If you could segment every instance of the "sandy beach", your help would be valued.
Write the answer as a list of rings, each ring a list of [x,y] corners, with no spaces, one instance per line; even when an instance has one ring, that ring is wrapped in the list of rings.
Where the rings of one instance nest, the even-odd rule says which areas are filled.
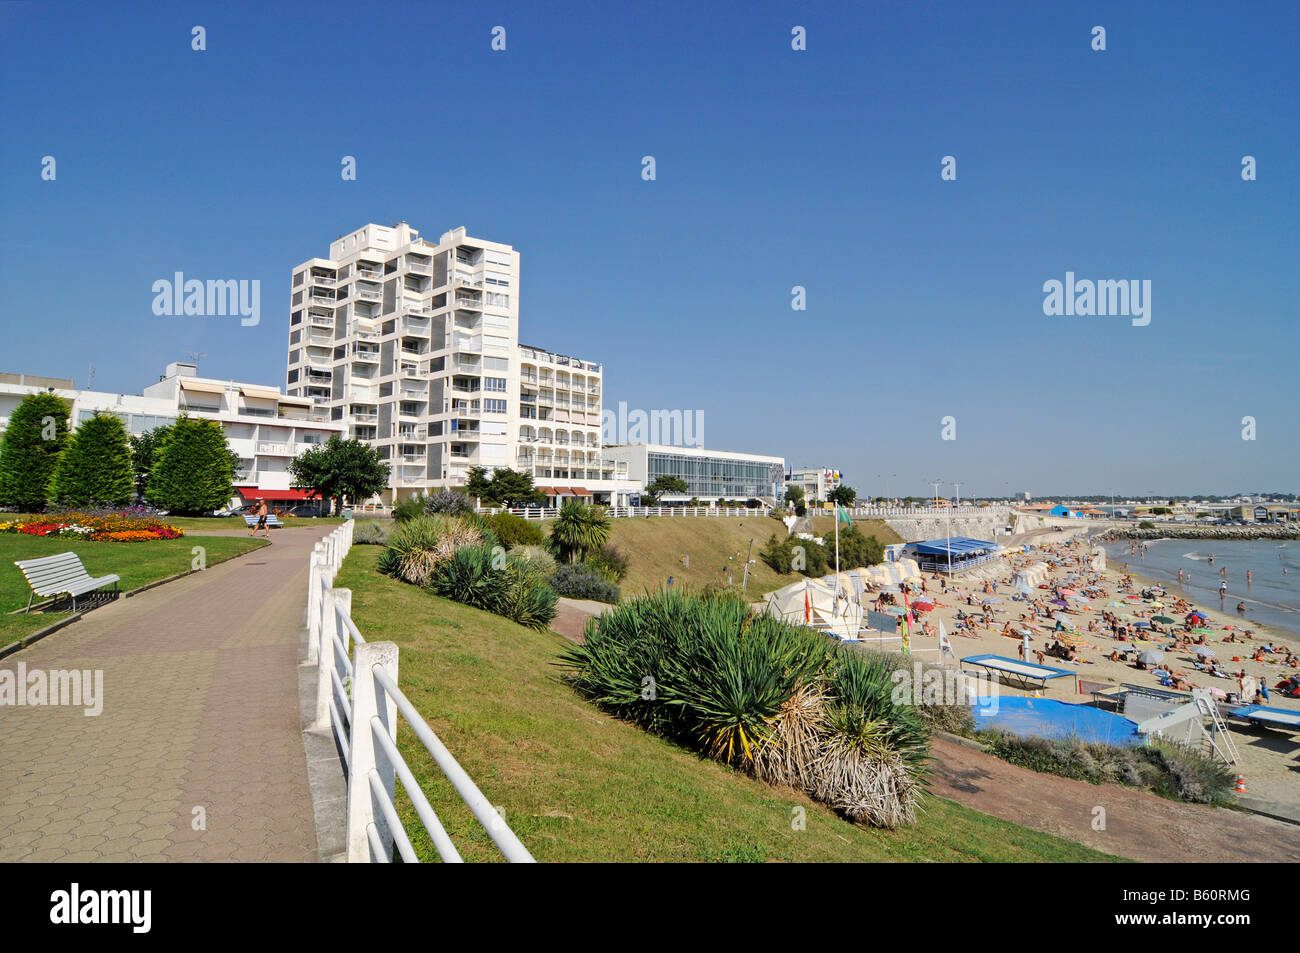
[[[1037,534],[1009,542],[1009,546],[1029,545],[1029,552],[1005,558],[947,580],[926,577],[924,598],[935,603],[935,609],[922,615],[933,634],[912,639],[912,646],[922,660],[939,660],[937,629],[941,619],[958,659],[986,653],[1017,659],[1022,636],[1003,635],[1006,622],[1015,630],[1030,622],[1030,661],[1052,644],[1056,617],[1083,639],[1075,644],[1075,661],[1047,656],[1042,664],[1076,671],[1079,678],[1050,680],[1042,696],[1070,702],[1089,702],[1098,683],[1162,686],[1156,675],[1110,657],[1113,652],[1137,649],[1165,651],[1164,665],[1183,677],[1187,686],[1238,692],[1237,673],[1242,671],[1270,688],[1267,706],[1300,712],[1300,699],[1287,698],[1272,689],[1280,680],[1300,670],[1285,664],[1286,650],[1300,651],[1297,636],[1284,630],[1264,627],[1201,603],[1193,607],[1206,616],[1204,642],[1231,677],[1216,677],[1195,667],[1198,657],[1188,648],[1169,649],[1171,635],[1153,635],[1142,641],[1118,641],[1100,617],[1105,611],[1130,624],[1164,613],[1178,623],[1158,625],[1167,632],[1180,629],[1189,607],[1174,608],[1177,598],[1186,596],[1176,586],[1143,579],[1131,572],[1133,595],[1149,585],[1164,586],[1163,609],[1152,609],[1142,602],[1125,601],[1130,592],[1122,589],[1122,564],[1110,564],[1100,573],[1079,566],[1092,555],[1092,546],[1078,538],[1078,530]],[[1278,731],[1234,728],[1233,735],[1249,795],[1300,806],[1300,736]],[[1081,585],[1100,586],[1088,602],[1070,598],[1068,608],[1046,605],[1055,617],[1047,619],[1026,602],[1011,599],[1019,592],[1009,584],[1016,569],[1049,561],[1055,565],[1044,582],[1051,588],[1039,589],[1029,598],[1048,603],[1069,578],[1082,571]],[[1000,691],[1010,694],[1033,694],[1003,682]],[[1252,657],[1266,643],[1284,651]],[[990,598],[997,600],[986,614],[980,603]],[[959,614],[977,618],[960,626]]]

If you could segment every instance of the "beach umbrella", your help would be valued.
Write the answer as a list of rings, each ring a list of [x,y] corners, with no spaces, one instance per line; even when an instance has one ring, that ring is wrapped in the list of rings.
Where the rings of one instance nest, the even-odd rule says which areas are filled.
[[[1170,617],[1161,615],[1153,618],[1153,621],[1164,624],[1170,624],[1175,622],[1176,620]]]
[[[1137,627],[1144,628],[1149,628],[1151,623],[1144,621],[1140,621],[1133,624]]]
[[[1196,618],[1203,620],[1209,618],[1202,613],[1197,611],[1189,612],[1185,617],[1185,620],[1190,621]]]
[[[1213,649],[1205,646],[1199,646],[1193,649],[1194,654],[1203,658],[1208,657],[1214,657],[1216,654]]]
[[[1073,632],[1062,632],[1056,634],[1061,642],[1071,646],[1078,647],[1087,645],[1087,640],[1083,635]]]
[[[983,605],[996,604],[1001,603],[1003,600],[999,597],[994,596],[994,597],[985,598],[983,601]]]
[[[1142,652],[1138,657],[1137,662],[1144,664],[1156,664],[1163,660],[1164,656],[1163,652],[1152,650]]]

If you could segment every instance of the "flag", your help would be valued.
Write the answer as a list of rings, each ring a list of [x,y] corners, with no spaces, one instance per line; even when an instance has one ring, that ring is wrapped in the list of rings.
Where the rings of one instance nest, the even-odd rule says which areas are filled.
[[[941,651],[941,655],[946,655],[955,658],[955,654],[950,641],[946,633],[942,620],[939,621],[939,642]]]
[[[851,520],[847,511],[847,510],[838,504],[836,504],[837,519],[841,522],[848,523],[851,525]]]
[[[811,619],[811,611],[808,588],[807,589],[807,581],[805,587],[805,623],[809,623]]]

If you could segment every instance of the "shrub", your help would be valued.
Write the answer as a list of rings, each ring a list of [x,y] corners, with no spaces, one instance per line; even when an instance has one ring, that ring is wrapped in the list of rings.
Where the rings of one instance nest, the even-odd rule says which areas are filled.
[[[540,630],[548,626],[557,614],[558,596],[548,582],[545,574],[531,560],[511,554],[503,571],[507,581],[507,588],[501,599],[500,614],[523,626]]]
[[[1144,520],[1138,523],[1138,529],[1156,529],[1154,522]]]
[[[549,576],[554,573],[558,564],[554,558],[543,546],[526,545],[515,548],[511,552],[511,557],[527,562],[539,571],[543,576]]]
[[[1114,783],[1137,788],[1171,799],[1210,804],[1224,804],[1230,799],[1235,776],[1227,766],[1190,748],[1163,741],[1130,747],[1084,742],[1076,737],[1051,739],[1029,736],[1024,737],[995,729],[980,731],[977,736],[990,752],[1010,762],[1033,770],[1097,784]]]
[[[475,507],[472,501],[464,494],[449,490],[443,490],[425,498],[425,510],[428,515],[443,514],[458,516],[471,515],[475,513]]]
[[[550,585],[558,595],[578,599],[587,599],[614,604],[619,603],[621,596],[620,590],[597,570],[586,563],[560,565],[550,577]]]
[[[389,537],[389,528],[383,524],[377,522],[370,521],[366,522],[358,522],[354,528],[353,541],[356,544],[387,545]]]
[[[913,705],[894,704],[892,672],[899,661],[890,656],[864,656],[851,649],[834,649],[824,637],[772,617],[752,615],[742,598],[665,590],[617,606],[587,624],[585,644],[568,648],[559,659],[577,692],[628,720],[701,749],[713,757],[769,782],[796,786],[855,820],[893,827],[913,820],[922,790],[922,766],[928,750],[928,731]]]
[[[507,512],[503,511],[484,518],[485,523],[494,533],[501,544],[511,549],[521,546],[539,546],[545,543],[545,534],[539,524]]]
[[[776,572],[786,574],[797,571],[809,576],[823,576],[830,570],[827,548],[813,540],[790,536],[780,539],[773,534],[760,552],[760,558]]]
[[[493,564],[495,554],[491,548],[476,543],[459,547],[431,571],[425,583],[431,591],[457,602],[500,615],[509,586],[509,580],[503,572],[495,568]]]
[[[884,561],[884,546],[873,536],[866,536],[855,527],[851,526],[840,531],[839,540],[840,562],[841,569],[849,569],[876,565]],[[828,546],[828,553],[832,560],[834,556],[833,549]]]
[[[626,576],[630,566],[629,559],[612,544],[607,544],[586,559],[586,563],[613,584],[621,583]]]
[[[462,547],[485,544],[485,538],[481,530],[468,520],[441,515],[420,517],[397,524],[390,534],[388,544],[378,563],[379,570],[383,573],[416,585],[424,586],[437,566],[448,559]]]
[[[428,497],[423,494],[416,494],[404,500],[400,500],[393,505],[391,513],[393,520],[399,523],[414,519],[425,514]]]

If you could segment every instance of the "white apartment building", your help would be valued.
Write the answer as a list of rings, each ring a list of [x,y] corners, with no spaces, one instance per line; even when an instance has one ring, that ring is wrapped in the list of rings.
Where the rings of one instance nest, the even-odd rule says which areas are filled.
[[[289,461],[304,449],[346,432],[343,425],[329,421],[309,400],[285,395],[273,387],[200,377],[194,364],[173,362],[154,384],[145,387],[140,395],[115,394],[76,388],[72,380],[17,374],[0,374],[0,435],[7,425],[9,416],[27,394],[50,391],[70,404],[70,424],[73,429],[97,411],[113,413],[121,418],[129,434],[138,435],[157,427],[172,424],[182,413],[220,422],[231,449],[240,455],[241,464],[234,480],[236,491],[246,499],[256,497],[279,501],[303,500],[307,492],[290,489]]]
[[[292,270],[286,390],[375,447],[393,470],[385,502],[464,483],[471,466],[508,467],[532,472],[536,485],[554,499],[570,496],[623,505],[639,487],[626,479],[626,468],[603,458],[601,444],[602,368],[599,364],[519,344],[520,254],[509,245],[469,237],[463,227],[448,231],[433,244],[404,222],[389,228],[371,223],[331,243],[328,258],[311,258]]]

